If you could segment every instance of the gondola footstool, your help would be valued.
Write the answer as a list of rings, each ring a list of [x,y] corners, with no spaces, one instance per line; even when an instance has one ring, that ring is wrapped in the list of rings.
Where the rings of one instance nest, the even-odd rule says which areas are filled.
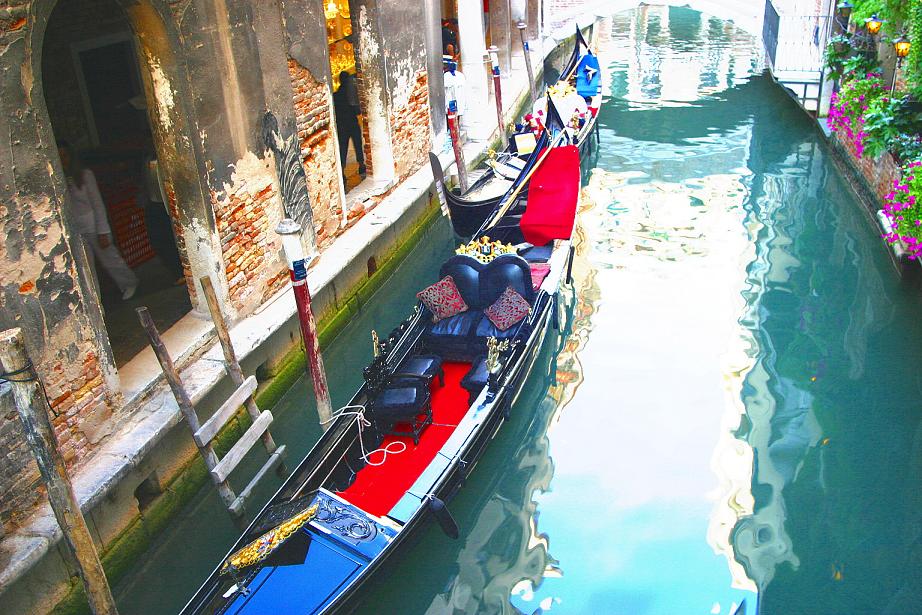
[[[487,383],[489,378],[489,373],[486,364],[486,356],[481,356],[473,362],[471,368],[461,381],[461,385],[469,394],[469,405],[473,402]]]

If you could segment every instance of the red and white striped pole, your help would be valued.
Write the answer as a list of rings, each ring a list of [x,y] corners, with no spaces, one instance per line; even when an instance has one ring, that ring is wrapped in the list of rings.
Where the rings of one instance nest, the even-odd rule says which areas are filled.
[[[312,257],[306,259],[301,239],[301,225],[290,218],[284,218],[279,223],[275,231],[281,236],[284,256],[289,267],[303,342],[312,379],[320,425],[326,430],[332,417],[331,400],[318,340],[316,324],[311,308],[311,298],[307,282],[307,268]]]
[[[456,166],[458,174],[460,188],[462,193],[466,192],[468,188],[468,181],[466,165],[460,140],[460,135],[457,116],[457,101],[453,99],[448,101],[447,121],[455,159]]]
[[[498,54],[499,49],[494,45],[487,49],[492,67],[492,77],[494,90],[498,127],[502,148],[505,149],[507,145],[507,136],[504,128],[503,111],[501,88],[501,78]]]

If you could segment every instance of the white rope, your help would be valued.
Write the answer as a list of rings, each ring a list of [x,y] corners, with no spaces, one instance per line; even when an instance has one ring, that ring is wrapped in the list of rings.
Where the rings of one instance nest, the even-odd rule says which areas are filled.
[[[372,425],[364,416],[365,409],[365,405],[348,405],[341,408],[330,418],[320,423],[323,424],[334,421],[342,416],[352,415],[356,417],[356,423],[358,431],[358,438],[362,454],[362,458],[369,466],[380,466],[384,464],[388,454],[398,454],[407,450],[407,446],[405,442],[399,441],[394,441],[381,448],[366,452],[363,440],[363,429]],[[380,462],[374,463],[368,458],[376,453],[382,453],[383,456]],[[393,445],[398,445],[403,448],[395,449],[391,449]]]

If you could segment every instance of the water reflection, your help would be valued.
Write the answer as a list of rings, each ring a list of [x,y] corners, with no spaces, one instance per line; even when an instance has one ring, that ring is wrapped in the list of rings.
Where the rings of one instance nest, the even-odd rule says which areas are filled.
[[[586,160],[573,287],[561,309],[562,331],[550,337],[517,405],[450,507],[463,533],[453,542],[432,525],[364,596],[361,613],[625,613],[629,614],[730,613],[744,600],[764,613],[914,613],[922,597],[922,488],[922,423],[918,409],[922,372],[914,367],[922,340],[918,292],[899,284],[868,216],[843,185],[814,126],[761,70],[754,40],[727,23],[683,8],[645,6],[603,21],[597,40],[610,98],[601,113],[601,147]],[[391,297],[370,303],[358,327],[331,352],[355,379],[368,358],[367,329],[402,316],[427,264],[439,262],[451,241],[439,235],[420,248],[410,270],[394,277]],[[179,597],[162,598],[162,580],[138,582],[125,606],[174,605],[191,591],[188,575],[159,573],[184,589]],[[303,434],[302,382],[277,420]],[[209,566],[224,547],[212,540],[198,569]],[[183,552],[180,531],[156,566]],[[356,385],[345,380],[334,393],[342,396]],[[204,535],[201,518],[190,524]]]

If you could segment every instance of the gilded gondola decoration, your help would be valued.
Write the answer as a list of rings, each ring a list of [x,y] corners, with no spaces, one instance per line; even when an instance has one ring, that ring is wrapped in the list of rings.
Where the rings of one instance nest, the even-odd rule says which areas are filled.
[[[511,244],[504,244],[499,241],[491,241],[487,235],[481,238],[459,246],[456,250],[456,254],[470,256],[485,264],[490,262],[497,257],[503,254],[515,254],[517,249]]]
[[[507,339],[499,341],[494,337],[489,337],[487,340],[487,352],[486,365],[489,372],[494,373],[498,371],[500,367],[500,361],[499,363],[500,354],[509,348],[509,340]]]
[[[317,514],[319,507],[318,503],[295,515],[274,528],[266,532],[227,558],[221,569],[222,574],[232,573],[254,565],[264,560],[286,541],[289,537],[313,519]]]

